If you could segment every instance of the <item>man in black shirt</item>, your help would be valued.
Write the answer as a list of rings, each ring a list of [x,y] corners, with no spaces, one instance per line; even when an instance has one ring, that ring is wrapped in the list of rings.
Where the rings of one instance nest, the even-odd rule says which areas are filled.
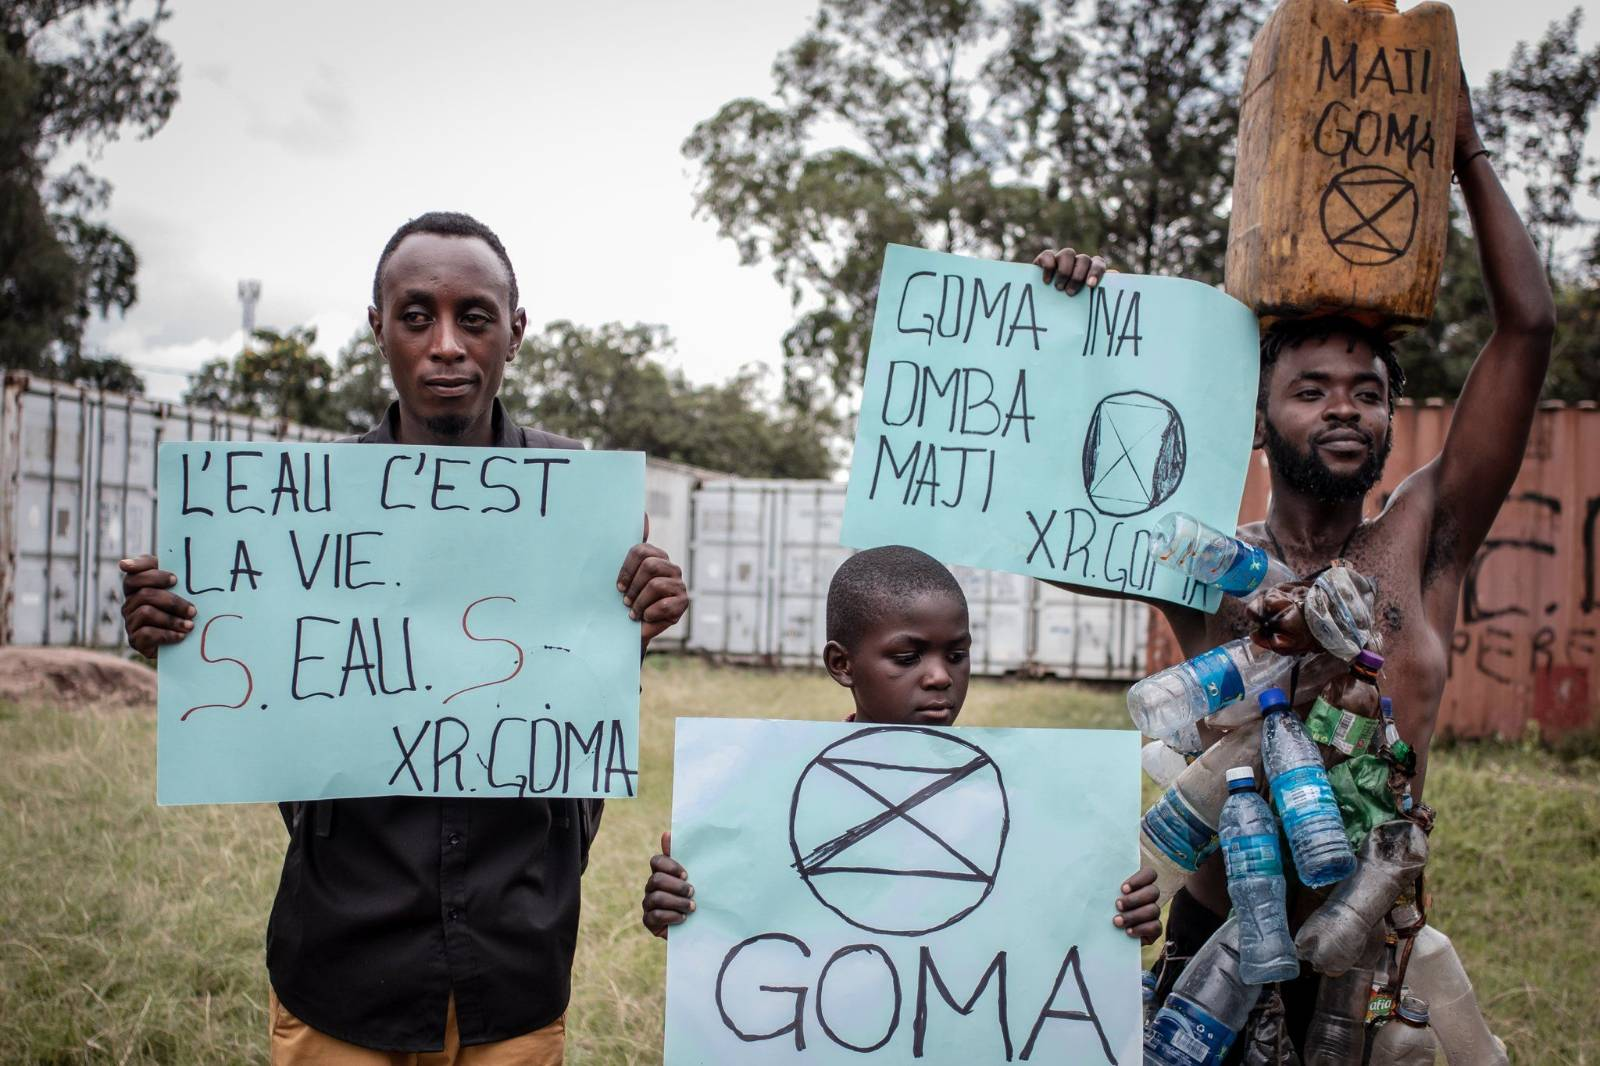
[[[579,909],[580,879],[602,810],[599,801],[563,799],[449,799],[378,797],[281,805],[291,838],[267,933],[273,1063],[390,1064],[436,1063],[560,1064]],[[579,442],[514,425],[497,397],[506,364],[517,354],[526,324],[511,263],[495,233],[465,214],[429,213],[400,227],[379,257],[368,321],[387,361],[398,398],[379,425],[353,442],[502,447],[579,448]],[[192,631],[195,608],[171,590],[177,580],[150,555],[123,561],[126,629],[131,646],[149,657]],[[680,571],[659,548],[640,543],[629,552],[618,575],[618,592],[641,625],[644,644],[680,619],[689,602]]]

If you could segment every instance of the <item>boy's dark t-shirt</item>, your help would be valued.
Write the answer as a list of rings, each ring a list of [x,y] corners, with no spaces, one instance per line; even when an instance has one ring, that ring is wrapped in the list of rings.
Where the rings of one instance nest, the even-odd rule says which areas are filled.
[[[273,988],[288,1011],[322,1033],[374,1050],[417,1052],[443,1048],[448,1000],[453,991],[463,1046],[508,1039],[548,1025],[566,1012],[579,914],[580,878],[603,806],[597,800],[376,797],[281,805],[291,836],[267,932],[267,963]],[[515,426],[495,400],[495,447],[579,448],[577,441]],[[393,444],[393,406],[381,424],[354,442]]]

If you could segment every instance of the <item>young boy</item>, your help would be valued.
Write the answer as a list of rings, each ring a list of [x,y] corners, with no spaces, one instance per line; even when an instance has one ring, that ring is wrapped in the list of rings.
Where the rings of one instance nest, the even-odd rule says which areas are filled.
[[[971,638],[965,597],[953,574],[942,564],[922,551],[902,545],[865,550],[848,558],[833,576],[827,599],[827,643],[823,652],[824,665],[837,683],[851,691],[856,708],[847,721],[899,725],[953,725],[965,700],[969,679]],[[683,867],[670,857],[670,831],[662,836],[663,852],[653,858],[642,901],[644,926],[656,936],[665,937],[670,926],[682,923],[695,908],[694,890]],[[1112,923],[1147,945],[1160,936],[1161,924],[1154,870],[1145,867],[1123,883]]]

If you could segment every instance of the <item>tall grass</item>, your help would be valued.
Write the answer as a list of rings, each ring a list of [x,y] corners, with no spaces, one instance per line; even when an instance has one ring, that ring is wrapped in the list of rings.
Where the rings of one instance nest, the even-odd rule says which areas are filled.
[[[271,806],[158,809],[154,804],[154,725],[151,713],[0,707],[0,1026],[0,1063],[225,1063],[266,1061],[264,929],[281,859],[285,831]],[[1434,921],[1457,942],[1497,1031],[1509,1042],[1517,1063],[1578,1065],[1598,1062],[1600,1000],[1600,780],[1594,759],[1565,763],[1533,748],[1473,745],[1434,753],[1428,796],[1442,811],[1430,866]],[[641,797],[609,805],[588,873],[570,1026],[570,1061],[579,1066],[659,1062],[665,949],[638,925],[640,887],[669,817],[672,719],[684,713],[838,719],[849,710],[845,696],[820,674],[711,668],[694,660],[652,658],[645,676]],[[1125,722],[1118,693],[1055,683],[975,681],[963,720],[966,724],[1113,727]]]

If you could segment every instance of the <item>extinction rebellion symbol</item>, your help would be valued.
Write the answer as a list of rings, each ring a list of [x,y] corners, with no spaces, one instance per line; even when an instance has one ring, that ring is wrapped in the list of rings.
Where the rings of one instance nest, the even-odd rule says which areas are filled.
[[[889,935],[918,936],[955,924],[978,907],[993,890],[1009,828],[1009,809],[999,768],[985,751],[940,729],[877,727],[861,730],[821,751],[805,768],[795,786],[790,813],[790,840],[795,868],[818,901],[854,927]],[[922,734],[923,743],[907,743],[910,734]]]
[[[1380,165],[1362,165],[1342,171],[1330,181],[1321,199],[1321,224],[1325,236],[1336,253],[1354,265],[1381,265],[1398,259],[1408,251],[1415,236],[1418,212],[1418,197],[1414,184],[1399,173]]]

